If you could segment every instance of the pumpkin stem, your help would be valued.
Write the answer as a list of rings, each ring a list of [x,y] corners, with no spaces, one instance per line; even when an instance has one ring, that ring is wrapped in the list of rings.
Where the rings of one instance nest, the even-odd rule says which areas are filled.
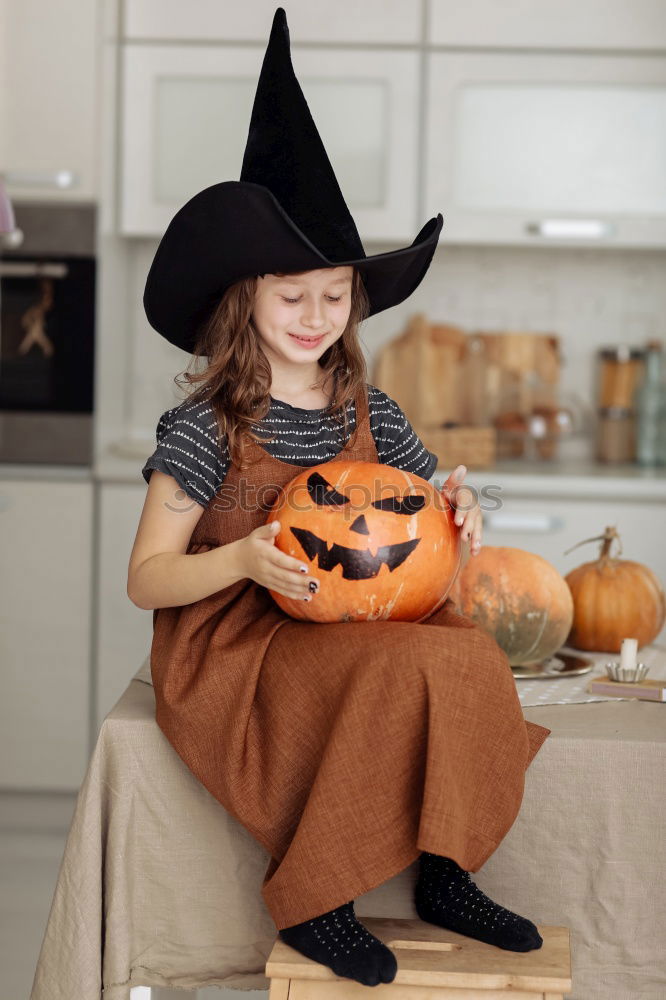
[[[579,542],[565,551],[563,554],[567,554],[572,551],[580,545],[599,540],[603,543],[600,548],[599,557],[600,560],[610,558],[610,550],[613,540],[617,541],[619,548],[618,556],[622,551],[622,546],[620,538],[615,526],[607,526],[603,534],[599,536],[595,536]]]

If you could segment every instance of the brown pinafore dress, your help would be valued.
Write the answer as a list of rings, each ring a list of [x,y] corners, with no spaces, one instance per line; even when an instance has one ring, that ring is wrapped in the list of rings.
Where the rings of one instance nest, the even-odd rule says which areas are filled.
[[[522,802],[525,771],[551,731],[524,719],[509,661],[494,639],[470,619],[456,613],[451,598],[423,623],[383,621],[324,624],[292,620],[277,607],[264,587],[244,579],[190,605],[155,609],[151,661],[158,725],[192,773],[271,855],[261,893],[278,930],[315,917],[380,885],[414,862],[422,850],[453,858],[463,868],[474,873],[484,864],[513,824]],[[229,468],[222,499],[213,498],[194,529],[186,552],[196,554],[245,536],[266,520],[266,506],[303,467],[277,460],[258,444],[250,445],[247,469]],[[369,422],[366,391],[356,398],[357,432],[334,460],[379,461]]]

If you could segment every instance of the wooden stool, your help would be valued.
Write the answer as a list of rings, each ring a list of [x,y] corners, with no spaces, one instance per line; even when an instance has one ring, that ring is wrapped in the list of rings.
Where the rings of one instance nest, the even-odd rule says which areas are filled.
[[[278,937],[267,960],[265,972],[270,982],[269,1000],[344,1000],[368,995],[369,989],[393,1000],[561,1000],[571,987],[569,928],[560,926],[537,926],[544,942],[541,948],[527,952],[516,952],[502,949],[416,919],[397,919],[360,917],[367,929],[395,952],[399,969],[393,982],[369,987],[350,979],[336,976],[329,968],[302,955]]]

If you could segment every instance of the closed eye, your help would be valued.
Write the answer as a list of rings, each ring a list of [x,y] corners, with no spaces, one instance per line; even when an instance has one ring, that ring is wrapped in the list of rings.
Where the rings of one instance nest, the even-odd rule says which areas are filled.
[[[282,296],[283,300],[288,303],[293,304],[297,303],[300,300],[297,298],[289,298]],[[336,303],[341,300],[342,296],[335,297],[327,296],[328,300]]]

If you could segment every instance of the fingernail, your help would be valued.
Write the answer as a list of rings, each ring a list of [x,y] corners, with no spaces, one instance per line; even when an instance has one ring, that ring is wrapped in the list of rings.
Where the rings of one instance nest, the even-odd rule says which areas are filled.
[[[314,581],[310,581],[308,585],[310,592],[314,594],[318,592],[318,584]]]

